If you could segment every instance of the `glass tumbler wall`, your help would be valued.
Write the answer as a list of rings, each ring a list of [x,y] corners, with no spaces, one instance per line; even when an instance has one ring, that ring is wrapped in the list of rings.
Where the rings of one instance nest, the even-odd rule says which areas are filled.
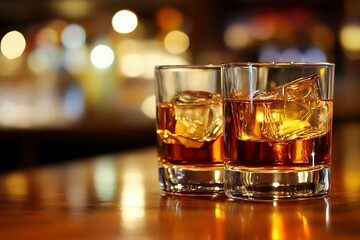
[[[155,70],[157,107],[157,144],[160,188],[164,191],[179,194],[204,194],[215,195],[223,192],[223,139],[221,85],[221,66],[207,65],[195,66],[185,65],[183,66],[157,66]]]
[[[224,144],[225,178],[225,192],[230,198],[259,200],[294,199],[326,196],[330,189],[330,171],[333,105],[334,64],[328,63],[235,63],[222,65],[223,83]]]

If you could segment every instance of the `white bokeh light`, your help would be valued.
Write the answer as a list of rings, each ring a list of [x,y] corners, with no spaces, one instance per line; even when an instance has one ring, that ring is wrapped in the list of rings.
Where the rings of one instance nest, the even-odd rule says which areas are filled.
[[[20,57],[24,51],[26,46],[26,41],[24,37],[20,32],[16,31],[11,31],[6,34],[5,34],[0,43],[1,51],[6,58],[10,59],[14,59]]]
[[[113,50],[108,46],[103,44],[98,44],[100,45],[95,46],[91,52],[90,57],[91,62],[96,68],[103,69],[110,67],[114,61],[115,58]]]
[[[114,15],[112,19],[112,23],[113,29],[117,32],[124,34],[129,33],[135,30],[138,24],[138,20],[136,14],[131,11],[127,10],[121,10],[114,14]]]

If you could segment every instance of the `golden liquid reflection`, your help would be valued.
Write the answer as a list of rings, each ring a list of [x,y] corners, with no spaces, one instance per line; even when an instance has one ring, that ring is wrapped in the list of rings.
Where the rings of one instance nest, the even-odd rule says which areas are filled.
[[[224,220],[225,216],[224,207],[222,203],[220,202],[216,202],[215,205],[215,239],[224,239],[224,230],[225,232],[224,225]]]
[[[305,215],[304,215],[299,211],[298,210],[297,214],[301,223],[302,223],[302,225],[304,236],[307,239],[309,239],[310,235],[310,230],[309,226],[308,221]]]
[[[123,185],[120,194],[120,208],[121,212],[120,213],[122,221],[123,226],[122,227],[127,230],[132,231],[136,229],[139,231],[141,230],[143,224],[145,212],[145,189],[143,176],[141,171],[137,168],[130,168],[122,173],[122,178]]]
[[[311,234],[321,235],[329,230],[329,199],[316,199],[314,200],[310,200],[311,202],[301,202],[289,203],[273,204],[272,225],[272,239],[287,239],[291,233],[292,235],[291,239],[309,239],[315,237]],[[319,224],[325,227],[321,228],[319,232],[315,232],[311,224]],[[291,204],[296,207],[297,211],[287,211],[292,207],[287,204]]]
[[[277,205],[274,206],[274,211],[272,215],[272,224],[271,235],[271,239],[277,240],[280,239],[284,239],[284,225],[283,220],[280,214],[276,211],[277,209]]]
[[[232,239],[236,238],[243,239],[292,239],[296,240],[309,239],[317,239],[327,233],[330,229],[330,208],[328,199],[312,199],[314,200],[295,201],[249,202],[228,201],[222,204],[225,208],[223,218],[225,228],[223,231],[226,237]]]
[[[159,212],[158,223],[161,227],[160,231],[166,234],[166,239],[182,239],[187,233],[191,233],[193,239],[222,239],[219,233],[223,227],[218,225],[218,223],[222,224],[223,211],[221,207],[221,204],[217,205],[215,203],[206,201],[202,202],[196,201],[190,196],[186,196],[184,197],[180,196],[162,195],[159,202],[161,211]]]

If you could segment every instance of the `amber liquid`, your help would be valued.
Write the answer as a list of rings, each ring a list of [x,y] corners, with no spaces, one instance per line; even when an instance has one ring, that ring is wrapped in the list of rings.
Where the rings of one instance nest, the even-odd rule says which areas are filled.
[[[157,142],[158,158],[161,163],[168,164],[188,165],[206,167],[221,166],[223,163],[223,137],[222,133],[212,138],[200,139],[192,139],[175,134],[176,122],[174,106],[166,103],[157,105]],[[187,108],[193,108],[190,104]]]
[[[275,124],[271,125],[263,122],[267,120],[258,121],[264,115],[263,108],[269,104],[258,100],[254,102],[235,100],[226,100],[224,103],[224,110],[226,115],[224,128],[227,133],[225,141],[225,161],[228,167],[274,167],[280,169],[298,167],[309,167],[319,165],[330,165],[331,141],[332,107],[332,101],[322,101],[325,110],[322,112],[325,122],[314,119],[322,111],[321,108],[315,109],[314,116],[310,116],[307,120],[302,119],[300,123],[292,118],[289,123],[283,123],[291,128],[298,125],[307,127],[311,130],[305,133],[300,132],[298,137],[294,137],[285,130],[283,131],[290,136],[288,140],[275,132],[270,134],[265,125],[280,126]],[[274,136],[279,139],[269,139],[268,135]],[[310,123],[305,122],[310,120]]]

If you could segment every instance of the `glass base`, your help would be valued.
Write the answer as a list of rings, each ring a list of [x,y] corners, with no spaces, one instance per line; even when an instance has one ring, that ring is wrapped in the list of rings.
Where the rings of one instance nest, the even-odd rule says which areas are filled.
[[[284,200],[312,198],[319,197],[324,197],[329,194],[330,186],[330,167],[323,165],[309,168],[284,169],[244,168],[235,167],[225,170],[225,194],[231,199],[254,200]]]
[[[190,195],[215,195],[219,194],[224,193],[224,184],[223,180],[224,176],[224,171],[223,167],[200,167],[181,165],[161,164],[160,162],[159,167],[159,178],[160,186],[162,190],[168,193]]]

